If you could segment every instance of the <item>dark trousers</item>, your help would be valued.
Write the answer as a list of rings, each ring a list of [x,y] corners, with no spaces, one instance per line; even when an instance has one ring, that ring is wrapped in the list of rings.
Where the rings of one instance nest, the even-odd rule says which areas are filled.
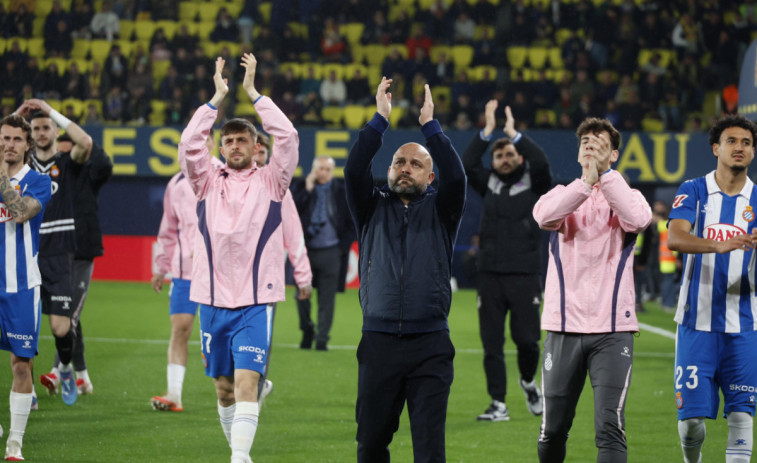
[[[561,463],[565,459],[568,434],[575,416],[576,407],[588,373],[594,393],[595,443],[598,449],[597,463],[625,463],[627,459],[627,447],[625,435],[625,402],[630,384],[633,355],[633,334],[629,332],[598,334],[579,334],[548,332],[545,339],[542,375],[542,387],[544,398],[544,413],[538,444],[538,454],[540,463]]]
[[[85,259],[74,259],[73,264],[72,280],[73,286],[73,302],[74,310],[71,317],[72,330],[74,333],[74,340],[72,361],[76,371],[82,371],[87,369],[84,352],[84,345],[82,329],[80,319],[90,284],[94,265],[93,260]],[[53,367],[57,367],[60,361],[59,355],[56,351]]]
[[[499,274],[482,271],[479,276],[479,325],[484,354],[484,367],[487,383],[487,391],[492,399],[504,402],[507,391],[507,380],[504,351],[505,337],[505,325],[508,313],[510,313],[510,334],[517,348],[517,359],[521,377],[527,382],[533,380],[538,367],[540,351],[540,317],[541,287],[538,275]]]
[[[408,407],[415,463],[426,462],[445,462],[445,426],[448,399],[453,378],[453,360],[455,352],[447,330],[435,332],[400,336],[375,332],[364,332],[357,351],[359,370],[356,410],[358,451],[358,463],[390,462],[389,445],[399,425],[400,416],[406,401]]]
[[[336,292],[339,286],[340,256],[340,250],[337,245],[329,248],[308,250],[308,257],[310,261],[313,278],[313,287],[317,289],[318,315],[318,324],[315,338],[317,343],[326,344],[329,339],[329,334],[333,321]],[[313,330],[314,325],[311,316],[311,301],[307,300],[297,300],[298,313],[300,318],[300,330],[305,331]]]

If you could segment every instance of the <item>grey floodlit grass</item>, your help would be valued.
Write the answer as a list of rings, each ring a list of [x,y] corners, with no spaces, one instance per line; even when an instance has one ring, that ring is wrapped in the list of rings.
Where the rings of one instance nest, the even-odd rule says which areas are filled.
[[[40,410],[31,413],[23,448],[26,461],[127,462],[228,462],[230,454],[217,418],[215,394],[211,379],[204,376],[199,347],[199,323],[195,324],[184,388],[182,413],[155,412],[150,408],[149,397],[165,392],[167,342],[170,332],[166,294],[156,295],[147,284],[93,282],[82,320],[89,368],[95,394],[82,397],[72,408],[64,405],[59,396],[50,397],[36,381]],[[263,408],[251,455],[255,463],[348,462],[356,460],[354,409],[357,383],[356,346],[360,337],[361,316],[355,289],[339,295],[329,352],[303,351],[298,348],[300,338],[295,305],[291,299],[277,306],[270,375],[275,387]],[[488,406],[474,291],[462,290],[454,294],[450,323],[452,339],[456,347],[455,378],[450,395],[447,422],[447,457],[449,462],[535,462],[540,419],[529,414],[518,381],[514,347],[508,336],[506,347],[509,378],[507,402],[512,419],[508,422],[477,422],[474,418]],[[630,462],[682,462],[677,430],[673,386],[673,339],[644,329],[635,339],[635,357],[626,415]],[[568,462],[595,462],[592,393],[590,383],[586,383],[568,443]],[[708,421],[704,461],[723,461],[727,431],[726,421]],[[412,462],[412,447],[407,417],[405,413],[390,448],[393,462]],[[35,361],[35,376],[49,370],[55,350],[47,319],[43,318],[40,354]],[[674,333],[672,315],[653,306],[639,318],[643,322]],[[0,391],[10,391],[11,375],[8,353],[0,353]],[[0,423],[8,432],[9,422],[8,404],[0,406]]]

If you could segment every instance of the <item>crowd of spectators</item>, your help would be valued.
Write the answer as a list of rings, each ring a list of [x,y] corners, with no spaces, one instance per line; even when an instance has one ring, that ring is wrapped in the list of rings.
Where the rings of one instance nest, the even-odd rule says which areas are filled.
[[[390,50],[380,67],[380,74],[393,78],[393,104],[403,110],[399,126],[415,126],[425,83],[438,90],[435,114],[446,127],[462,129],[477,127],[484,103],[493,97],[512,107],[520,124],[528,127],[572,129],[587,116],[606,117],[623,130],[641,130],[644,118],[660,120],[666,130],[684,130],[693,116],[708,118],[717,114],[701,114],[706,94],[725,94],[724,112],[736,112],[733,94],[741,59],[757,28],[757,1],[637,0],[605,1],[505,0],[415,0],[278,0],[269,3],[265,16],[258,0],[235,0],[244,6],[234,9],[221,5],[207,41],[240,44],[222,49],[231,86],[241,82],[240,53],[254,50],[259,62],[258,87],[274,98],[297,125],[323,125],[323,108],[370,104],[375,85],[359,66],[342,76],[332,71],[320,75],[306,63],[355,64],[356,48],[380,43]],[[0,64],[4,113],[33,96],[56,100],[73,98],[87,102],[73,118],[84,123],[147,123],[154,108],[159,107],[165,124],[185,124],[192,110],[212,95],[212,56],[207,56],[202,40],[183,23],[171,37],[159,26],[149,42],[137,42],[126,55],[119,44],[136,38],[123,36],[118,24],[123,20],[147,19],[179,21],[177,3],[167,1],[101,0],[97,12],[91,0],[72,0],[68,9],[56,0],[44,20],[44,59],[21,49],[16,38],[33,38],[35,0],[14,0],[0,4],[0,34],[7,45]],[[559,47],[561,69],[514,66],[508,60],[508,47]],[[75,39],[112,40],[110,54],[101,62],[91,59],[85,69],[69,58]],[[471,66],[491,66],[475,78],[444,52],[434,54],[434,46],[469,45],[473,51]],[[363,23],[362,36],[351,42],[342,32],[342,24]],[[154,71],[158,62],[170,64],[157,80]],[[304,70],[301,74],[281,63],[301,63]],[[646,63],[639,65],[639,54],[651,50]],[[222,114],[228,114],[235,108],[227,106]]]

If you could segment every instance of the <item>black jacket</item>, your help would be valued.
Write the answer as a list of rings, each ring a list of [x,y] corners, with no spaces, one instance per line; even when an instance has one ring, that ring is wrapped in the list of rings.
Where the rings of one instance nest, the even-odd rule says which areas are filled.
[[[329,183],[327,211],[329,221],[336,231],[339,240],[340,256],[340,274],[338,291],[343,292],[345,284],[350,247],[355,239],[355,231],[347,207],[344,180],[335,178]],[[298,179],[292,183],[291,189],[301,222],[305,238],[306,245],[310,250],[310,242],[312,238],[308,231],[315,204],[315,193],[306,191],[304,179]]]
[[[476,133],[463,156],[463,164],[471,185],[483,198],[483,209],[480,224],[480,236],[479,271],[509,274],[538,274],[541,270],[541,232],[533,217],[533,208],[538,199],[551,188],[552,179],[547,158],[542,149],[524,134],[515,146],[517,150],[524,158],[524,163],[512,173],[506,176],[499,175],[490,168],[483,167],[482,158],[489,145],[489,141],[484,140]]]
[[[98,217],[98,198],[100,188],[105,184],[112,174],[113,164],[101,147],[93,143],[90,157],[83,167],[76,184],[74,195],[74,213],[77,249],[74,258],[90,260],[103,254],[102,233]]]
[[[360,132],[357,141],[352,148],[344,169],[348,205],[357,229],[360,254],[360,302],[363,313],[363,331],[375,331],[395,334],[424,333],[448,329],[447,318],[451,303],[450,275],[453,249],[465,203],[466,179],[460,158],[436,119],[422,126],[427,146],[439,173],[438,191],[430,186],[424,193],[406,205],[387,186],[375,188],[371,171],[372,160],[382,144],[383,134],[388,127],[387,120],[377,114]]]

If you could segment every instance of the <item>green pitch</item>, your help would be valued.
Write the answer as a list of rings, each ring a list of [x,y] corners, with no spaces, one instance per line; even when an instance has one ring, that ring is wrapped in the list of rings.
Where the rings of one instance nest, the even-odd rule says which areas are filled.
[[[46,390],[36,382],[40,410],[32,412],[22,448],[27,461],[126,462],[192,462],[227,461],[231,455],[217,419],[215,394],[211,379],[204,376],[199,350],[199,323],[195,326],[183,394],[184,413],[155,412],[148,403],[151,396],[166,392],[166,346],[170,332],[167,294],[157,295],[145,284],[94,282],[82,318],[89,370],[95,394],[81,397],[73,407],[65,406],[59,396],[46,396]],[[355,290],[339,295],[329,352],[303,351],[298,348],[300,337],[295,306],[291,299],[277,306],[270,375],[275,387],[263,409],[251,454],[254,462],[354,462],[356,451],[354,410],[357,382],[356,346],[360,338],[361,315]],[[474,291],[459,291],[454,296],[450,322],[452,339],[456,347],[455,378],[450,396],[447,423],[447,457],[450,462],[535,462],[540,419],[529,414],[520,388],[513,343],[506,341],[509,381],[507,402],[512,419],[508,422],[477,422],[474,417],[488,406],[483,369]],[[682,462],[677,430],[673,388],[673,339],[644,328],[635,339],[635,355],[632,382],[627,403],[626,425],[630,462]],[[595,461],[591,386],[587,382],[568,443],[568,462]],[[727,431],[726,420],[708,421],[704,461],[723,461]],[[391,446],[393,462],[413,461],[409,424],[405,413]],[[35,377],[50,369],[54,348],[47,317],[43,317],[39,355],[35,361]],[[672,333],[675,328],[671,315],[652,308],[639,320]],[[0,394],[8,394],[11,379],[8,353],[0,355]],[[10,423],[6,400],[0,407],[0,422],[7,432]]]

